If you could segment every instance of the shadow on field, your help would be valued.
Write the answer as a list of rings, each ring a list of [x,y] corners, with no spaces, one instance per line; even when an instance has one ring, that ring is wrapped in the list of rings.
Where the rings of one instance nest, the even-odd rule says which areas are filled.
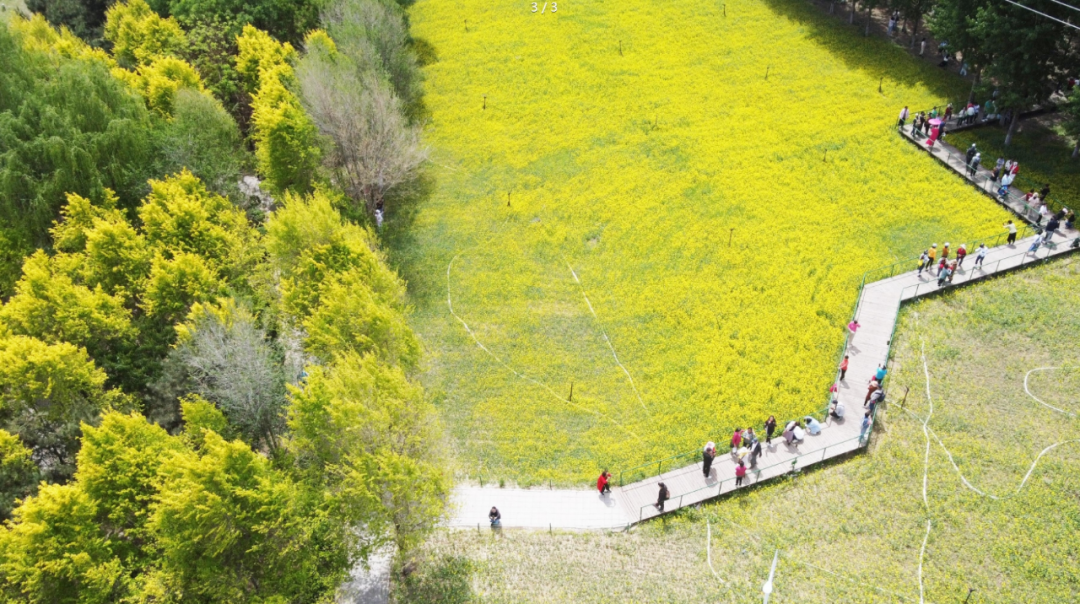
[[[436,178],[429,166],[424,166],[414,180],[393,193],[386,201],[386,222],[382,237],[385,243],[385,249],[389,252],[391,264],[406,282],[409,290],[414,292],[418,289],[426,290],[431,287],[445,287],[444,283],[439,279],[437,283],[429,282],[440,277],[441,273],[426,271],[408,261],[412,256],[408,254],[394,253],[404,250],[417,249],[416,237],[414,225],[419,210],[435,191]]]
[[[444,555],[439,557],[421,562],[415,566],[399,580],[395,590],[394,601],[404,604],[426,604],[430,603],[451,604],[470,602],[474,600],[470,579],[473,572],[473,564],[469,559],[463,556]]]
[[[906,86],[923,85],[935,94],[945,98],[954,98],[958,89],[966,89],[966,84],[957,76],[936,67],[930,61],[918,61],[909,56],[907,52],[890,41],[876,36],[863,37],[861,27],[849,25],[841,20],[822,12],[816,7],[802,0],[764,0],[765,5],[778,14],[798,23],[808,30],[808,39],[825,47],[849,69],[862,72],[872,77],[885,77]],[[867,92],[878,93],[876,89]]]

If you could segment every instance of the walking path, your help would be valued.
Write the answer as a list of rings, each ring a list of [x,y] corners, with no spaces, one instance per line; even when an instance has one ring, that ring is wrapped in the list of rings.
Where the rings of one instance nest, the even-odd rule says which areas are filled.
[[[901,134],[909,141],[928,153],[984,193],[1003,205],[1026,221],[1033,224],[1038,216],[1037,208],[1029,207],[1023,199],[1025,192],[1015,187],[1010,187],[1007,195],[1004,199],[996,194],[1001,185],[992,182],[992,170],[997,158],[983,158],[983,162],[989,165],[989,168],[980,165],[975,175],[971,176],[967,169],[965,153],[943,140],[938,140],[932,149],[925,144],[928,137],[913,135],[913,125],[909,123],[900,129]],[[946,130],[946,137],[952,131]]]
[[[453,493],[453,515],[448,523],[452,528],[484,528],[491,506],[499,507],[504,528],[619,529],[687,506],[706,501],[735,490],[735,459],[719,453],[708,476],[703,475],[699,452],[694,463],[661,473],[663,462],[658,463],[655,476],[614,488],[610,495],[600,495],[595,489],[573,490],[459,487]],[[850,361],[846,380],[838,383],[838,398],[847,407],[844,420],[824,419],[820,435],[807,435],[804,442],[788,446],[780,436],[764,448],[758,463],[746,474],[746,486],[788,475],[793,471],[846,455],[866,446],[860,435],[868,383],[880,364],[888,364],[889,352],[900,306],[905,301],[939,291],[936,277],[928,271],[909,271],[863,285],[854,315],[861,327],[847,345]],[[975,266],[976,247],[972,244],[964,266],[960,267],[948,287],[968,283],[1073,251],[1070,245],[1080,234],[1075,230],[1060,229],[1051,240],[1033,253],[1025,252],[1040,235],[1025,236],[1014,245],[992,246],[981,267]],[[1011,188],[1004,198],[997,195],[990,171],[981,167],[973,177],[967,173],[964,154],[945,141],[938,141],[933,149],[927,148],[923,140],[914,136],[910,124],[900,129],[902,135],[1026,221],[1033,224],[1038,214],[1023,201],[1023,193]],[[665,483],[671,495],[663,513],[654,506],[661,481]],[[723,449],[729,434],[714,437]]]
[[[595,490],[508,489],[459,486],[453,494],[454,512],[448,526],[460,528],[487,528],[487,513],[493,505],[499,508],[505,528],[620,529],[662,514],[655,506],[659,482],[664,482],[672,493],[664,512],[699,503],[735,490],[734,461],[721,453],[714,462],[709,477],[703,476],[701,461],[613,489],[611,494],[603,497]],[[935,275],[911,271],[863,285],[855,315],[861,326],[847,347],[850,362],[846,380],[839,383],[839,398],[848,410],[843,421],[826,420],[820,435],[807,435],[804,443],[790,447],[780,438],[774,439],[745,480],[748,486],[789,474],[793,468],[800,469],[845,455],[861,448],[860,429],[867,386],[879,364],[886,364],[901,302],[939,291]],[[1004,245],[991,248],[981,267],[975,267],[974,248],[954,277],[952,286],[971,282],[1074,251],[1068,244],[1080,235],[1074,230],[1058,234],[1033,254],[1025,252],[1038,235],[1020,239],[1014,246]],[[722,448],[728,435],[715,436]]]

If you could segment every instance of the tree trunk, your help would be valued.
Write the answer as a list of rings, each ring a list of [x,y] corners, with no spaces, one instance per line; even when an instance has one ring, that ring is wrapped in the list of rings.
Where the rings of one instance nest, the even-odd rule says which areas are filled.
[[[830,7],[829,14],[834,14],[835,10],[835,2],[830,2]]]
[[[853,24],[854,20],[854,16],[856,8],[855,5],[856,4],[855,0],[851,0],[851,8],[849,16],[849,24]]]
[[[1019,120],[1020,113],[1019,109],[1014,109],[1010,121],[1010,123],[1006,137],[1004,142],[1004,146],[1010,146],[1012,138]]]
[[[918,28],[920,19],[920,16],[916,16],[913,26],[911,37],[911,49],[913,50],[915,47],[917,39]]]
[[[867,8],[867,16],[866,25],[864,33],[864,37],[868,37],[870,33],[870,29],[872,20],[872,7],[868,5]]]
[[[979,81],[979,72],[975,71],[972,84],[967,102],[969,104],[974,103],[975,95],[975,88]]]
[[[1080,137],[1078,137],[1077,141],[1074,147],[1071,157],[1075,159],[1080,156]]]

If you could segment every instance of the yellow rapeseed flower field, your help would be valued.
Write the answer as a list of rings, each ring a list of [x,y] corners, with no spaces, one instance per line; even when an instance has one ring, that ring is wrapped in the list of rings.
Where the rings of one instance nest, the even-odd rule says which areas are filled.
[[[442,410],[463,475],[491,480],[582,482],[606,466],[614,470],[700,446],[706,440],[726,441],[730,427],[816,411],[822,407],[863,271],[915,255],[932,241],[953,243],[997,232],[1007,215],[896,135],[893,126],[901,106],[924,107],[958,95],[965,85],[882,40],[870,39],[794,0],[710,1],[575,0],[536,4],[515,0],[420,0],[409,10],[414,34],[431,59],[425,70],[431,158],[426,194],[391,211],[388,239],[417,304],[412,320],[426,347],[426,384]]]

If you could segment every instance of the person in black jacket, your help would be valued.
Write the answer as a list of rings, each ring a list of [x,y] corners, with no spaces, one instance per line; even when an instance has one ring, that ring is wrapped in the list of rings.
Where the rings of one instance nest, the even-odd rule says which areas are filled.
[[[703,473],[706,479],[710,476],[711,466],[715,457],[715,444],[710,441],[705,446],[703,453]]]
[[[664,512],[664,505],[666,501],[670,498],[670,493],[668,489],[665,484],[661,482],[659,486],[658,500],[655,506],[660,512]]]

